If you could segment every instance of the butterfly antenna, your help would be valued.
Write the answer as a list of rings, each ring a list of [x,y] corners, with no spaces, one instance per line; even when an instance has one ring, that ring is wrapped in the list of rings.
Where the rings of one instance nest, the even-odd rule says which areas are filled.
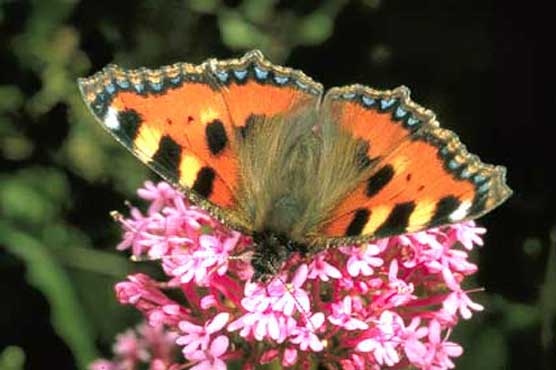
[[[231,255],[226,258],[229,260],[237,260],[250,261],[253,259],[252,252],[253,251],[245,251],[241,253],[236,255]]]

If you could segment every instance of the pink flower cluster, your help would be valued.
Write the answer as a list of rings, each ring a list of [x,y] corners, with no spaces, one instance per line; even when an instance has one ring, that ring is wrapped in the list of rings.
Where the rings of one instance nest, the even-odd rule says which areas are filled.
[[[178,348],[176,344],[177,335],[166,330],[161,326],[154,327],[144,323],[135,328],[127,330],[116,337],[116,342],[113,348],[114,356],[113,360],[99,359],[93,362],[88,369],[93,370],[130,370],[144,368],[148,365],[150,370],[164,370],[169,368],[175,362],[176,354]]]
[[[166,368],[213,369],[226,369],[229,362],[240,362],[246,370],[275,360],[285,367],[308,369],[317,362],[330,369],[373,369],[414,367],[425,370],[450,369],[454,367],[453,359],[463,354],[462,346],[449,340],[450,332],[460,319],[467,319],[484,308],[472,300],[462,285],[464,278],[476,272],[478,267],[468,260],[468,252],[476,245],[482,245],[481,235],[486,231],[470,222],[380,240],[359,246],[332,248],[306,259],[292,257],[278,276],[266,283],[250,282],[253,271],[245,252],[250,250],[250,238],[223,226],[201,209],[189,204],[180,193],[164,182],[154,185],[148,181],[137,193],[151,204],[146,214],[132,207],[130,218],[118,217],[124,229],[124,239],[117,249],[130,249],[135,258],[158,261],[167,277],[166,281],[157,281],[144,274],[132,275],[115,287],[119,302],[132,305],[142,312],[152,327],[164,327],[175,335],[183,356]]]

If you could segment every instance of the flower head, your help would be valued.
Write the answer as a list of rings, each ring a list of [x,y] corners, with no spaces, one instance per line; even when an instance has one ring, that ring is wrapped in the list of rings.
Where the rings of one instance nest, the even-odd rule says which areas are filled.
[[[468,251],[482,243],[481,235],[486,231],[470,222],[377,240],[371,243],[330,248],[317,254],[288,259],[282,271],[266,283],[250,281],[253,271],[249,258],[252,243],[250,237],[229,229],[201,209],[190,204],[181,194],[166,183],[147,183],[138,193],[149,205],[146,212],[131,207],[129,218],[117,217],[123,228],[123,240],[117,247],[121,250],[129,249],[136,259],[157,260],[166,276],[161,282],[143,274],[130,275],[126,280],[115,285],[116,294],[121,303],[135,306],[149,322],[139,331],[126,332],[117,338],[114,361],[100,360],[91,365],[91,369],[119,369],[124,360],[133,365],[148,362],[151,369],[184,368],[195,369],[226,369],[228,361],[243,361],[249,368],[276,360],[286,367],[307,368],[318,361],[327,362],[336,367],[355,370],[397,368],[408,365],[417,369],[440,370],[453,368],[453,359],[463,354],[462,347],[446,338],[460,318],[469,319],[472,313],[483,309],[462,286],[466,278],[478,270],[468,259]],[[155,338],[163,338],[157,345]],[[156,346],[154,352],[148,345]]]

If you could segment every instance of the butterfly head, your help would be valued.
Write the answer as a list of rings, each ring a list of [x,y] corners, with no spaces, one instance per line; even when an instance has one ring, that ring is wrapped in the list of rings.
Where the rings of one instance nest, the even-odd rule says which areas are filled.
[[[279,273],[282,269],[286,261],[295,253],[305,254],[307,247],[290,239],[282,234],[269,231],[264,231],[253,234],[253,239],[254,249],[255,253],[251,262],[254,270],[253,281],[259,281],[266,282]]]

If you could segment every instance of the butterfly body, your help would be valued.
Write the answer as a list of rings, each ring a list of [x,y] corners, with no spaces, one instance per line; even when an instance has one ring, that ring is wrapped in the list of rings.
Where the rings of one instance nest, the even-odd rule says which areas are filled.
[[[241,58],[226,61],[210,60],[200,65],[178,64],[155,70],[140,69],[127,71],[111,65],[92,77],[79,81],[81,92],[89,108],[106,130],[144,162],[169,181],[182,189],[189,199],[231,227],[253,236],[255,279],[264,279],[275,274],[292,253],[310,254],[330,246],[367,242],[379,238],[476,218],[502,203],[512,193],[505,183],[504,167],[483,164],[475,155],[470,154],[451,131],[440,128],[433,113],[412,102],[405,87],[389,91],[380,91],[358,85],[330,89],[322,99],[322,86],[299,71],[271,64],[256,50]]]
[[[279,272],[286,261],[294,254],[298,254],[304,257],[307,253],[308,249],[306,245],[293,241],[285,234],[280,234],[269,230],[265,230],[261,232],[255,232],[253,236],[253,244],[254,254],[251,262],[254,270],[254,274],[251,280],[258,281],[265,281],[274,276]]]

